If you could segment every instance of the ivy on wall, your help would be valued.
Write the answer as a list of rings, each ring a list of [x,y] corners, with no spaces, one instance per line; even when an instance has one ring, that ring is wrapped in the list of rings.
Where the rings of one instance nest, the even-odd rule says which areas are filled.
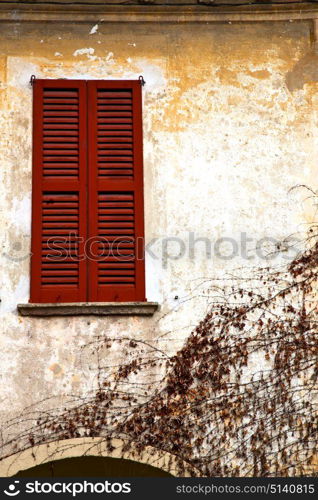
[[[318,475],[317,445],[318,441],[317,399],[318,359],[317,324],[317,283],[318,249],[314,229],[310,229],[311,247],[299,256],[284,270],[274,271],[269,268],[256,269],[250,276],[244,276],[245,287],[238,286],[235,277],[218,285],[207,315],[192,332],[181,349],[172,356],[152,343],[130,338],[116,339],[104,336],[97,337],[91,346],[98,355],[99,363],[97,371],[98,388],[86,398],[64,410],[42,413],[33,426],[3,443],[3,449],[9,445],[19,450],[45,442],[86,436],[93,437],[104,437],[111,451],[113,438],[122,438],[130,446],[141,452],[147,446],[169,452],[179,459],[179,475],[183,474],[183,462],[189,463],[201,476],[283,476]],[[111,369],[107,364],[111,357],[104,354],[117,343],[129,354],[129,361]]]

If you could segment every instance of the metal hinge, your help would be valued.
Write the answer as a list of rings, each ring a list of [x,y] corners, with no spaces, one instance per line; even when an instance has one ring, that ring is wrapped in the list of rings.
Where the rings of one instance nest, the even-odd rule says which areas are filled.
[[[140,75],[139,78],[140,83],[143,87],[146,83],[142,75]]]
[[[31,87],[33,86],[35,79],[36,81],[36,76],[35,75],[31,75],[30,79],[30,83]]]

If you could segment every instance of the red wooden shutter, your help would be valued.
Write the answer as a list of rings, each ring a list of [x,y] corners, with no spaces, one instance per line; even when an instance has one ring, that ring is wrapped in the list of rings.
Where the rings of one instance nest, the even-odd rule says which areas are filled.
[[[142,121],[141,106],[141,85],[139,81],[89,81],[88,85],[89,189],[89,230],[91,254],[89,260],[89,301],[145,301],[143,242],[144,244],[143,195]]]
[[[86,260],[80,257],[84,254],[84,243],[87,233],[86,201],[87,193],[87,91],[86,82],[61,80],[35,80],[34,85],[33,173],[31,286],[31,302],[67,302],[86,301]]]

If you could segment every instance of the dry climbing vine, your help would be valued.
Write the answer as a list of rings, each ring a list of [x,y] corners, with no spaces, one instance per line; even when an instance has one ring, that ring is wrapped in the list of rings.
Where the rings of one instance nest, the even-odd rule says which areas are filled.
[[[318,374],[317,313],[317,289],[318,243],[314,243],[310,248],[295,259],[285,271],[273,271],[269,268],[257,269],[249,278],[245,276],[245,287],[238,286],[234,276],[222,287],[218,282],[218,292],[211,302],[208,314],[192,332],[181,349],[171,357],[156,344],[129,338],[116,339],[104,336],[95,338],[89,346],[99,355],[98,389],[88,397],[60,411],[42,413],[34,426],[32,413],[28,413],[31,423],[30,427],[3,444],[3,450],[16,446],[19,450],[45,442],[87,436],[104,437],[111,451],[113,438],[121,438],[141,451],[148,445],[175,455],[179,461],[179,475],[183,472],[184,462],[194,467],[198,476],[280,476],[317,475],[317,384]],[[117,343],[130,354],[127,363],[111,369],[107,364],[112,355],[106,353]],[[311,229],[311,242],[315,235]]]

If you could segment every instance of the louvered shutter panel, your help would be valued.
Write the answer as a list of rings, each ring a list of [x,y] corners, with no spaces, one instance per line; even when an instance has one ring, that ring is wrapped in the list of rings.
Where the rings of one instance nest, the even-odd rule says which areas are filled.
[[[86,82],[61,80],[34,80],[33,158],[32,243],[31,274],[31,302],[74,302],[86,300],[86,262],[84,256],[84,241],[87,235],[87,199],[87,149],[87,89]]]
[[[144,264],[143,246],[144,240],[143,195],[142,121],[141,108],[141,86],[139,81],[89,81],[88,86],[88,131],[89,159],[88,163],[89,181],[89,232],[90,240],[89,279],[89,301],[145,301]]]

